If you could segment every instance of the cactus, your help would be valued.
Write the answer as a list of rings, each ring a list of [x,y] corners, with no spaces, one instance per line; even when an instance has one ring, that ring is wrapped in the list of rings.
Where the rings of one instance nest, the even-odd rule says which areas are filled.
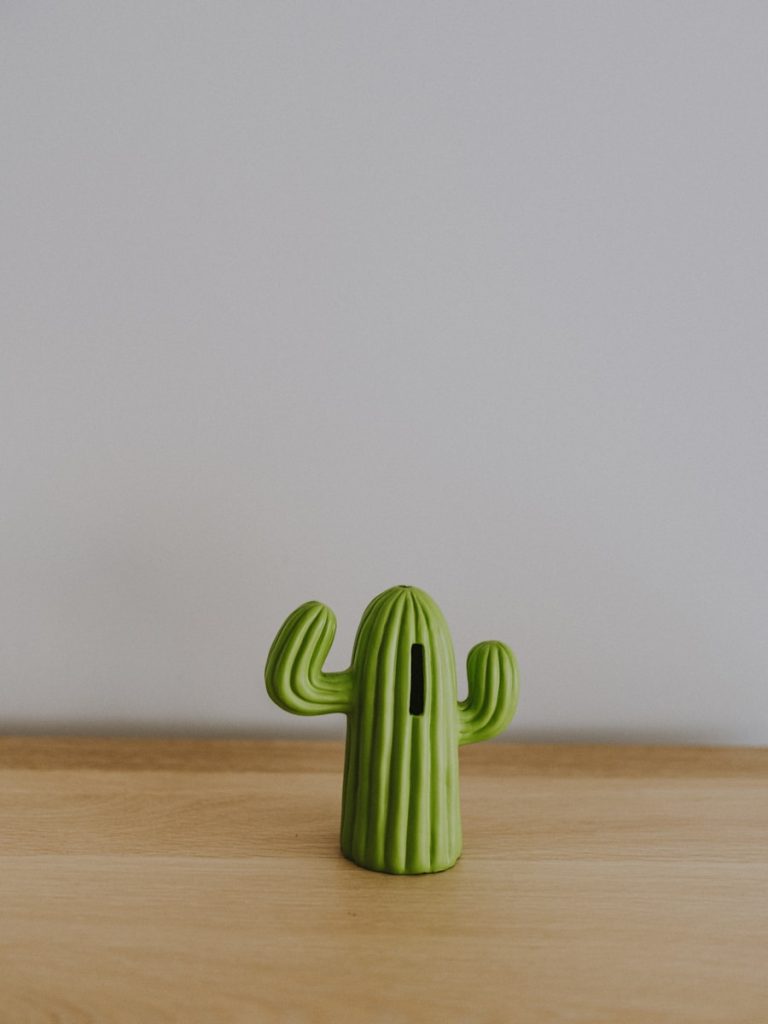
[[[305,715],[341,712],[348,717],[342,802],[341,847],[344,856],[366,868],[402,875],[442,871],[454,865],[462,849],[458,775],[458,746],[489,738],[504,730],[514,715],[518,694],[517,666],[512,651],[503,643],[488,640],[473,647],[467,658],[468,698],[458,703],[455,659],[448,626],[438,606],[422,589],[398,585],[377,596],[365,610],[355,638],[351,667],[343,672],[323,673],[322,668],[334,638],[337,623],[331,610],[316,600],[305,603],[288,617],[271,647],[264,676],[270,697],[284,710]]]

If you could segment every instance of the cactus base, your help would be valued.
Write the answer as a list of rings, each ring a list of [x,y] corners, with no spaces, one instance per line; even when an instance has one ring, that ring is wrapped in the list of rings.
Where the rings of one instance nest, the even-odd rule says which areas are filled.
[[[432,863],[428,866],[417,866],[401,869],[387,862],[365,862],[357,859],[342,847],[341,851],[345,858],[360,868],[381,873],[403,876],[410,875],[419,875],[440,873],[448,870],[455,866],[461,855],[444,863]]]

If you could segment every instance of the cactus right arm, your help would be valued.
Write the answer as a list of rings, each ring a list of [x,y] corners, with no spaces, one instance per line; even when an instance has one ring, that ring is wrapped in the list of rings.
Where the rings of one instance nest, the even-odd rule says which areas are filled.
[[[459,744],[466,744],[488,739],[496,735],[506,727],[514,716],[518,699],[518,671],[515,656],[508,646],[498,641],[487,641],[476,644],[469,653],[467,660],[467,671],[469,687],[468,697],[458,705],[459,719]]]
[[[309,715],[348,711],[351,705],[352,689],[351,672],[323,673],[322,668],[334,638],[336,627],[335,617],[331,609],[315,600],[302,605],[290,615],[280,630],[270,650],[265,671],[266,686],[271,699],[283,709],[296,714]]]

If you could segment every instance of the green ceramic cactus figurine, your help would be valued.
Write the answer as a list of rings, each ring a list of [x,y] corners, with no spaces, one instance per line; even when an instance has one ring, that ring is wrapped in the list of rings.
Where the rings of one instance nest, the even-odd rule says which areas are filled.
[[[348,719],[342,804],[341,849],[345,856],[362,867],[401,875],[443,871],[455,864],[462,849],[457,746],[493,737],[507,726],[514,714],[518,696],[517,666],[512,651],[502,642],[488,641],[474,646],[467,657],[468,698],[458,703],[454,653],[448,626],[438,606],[422,589],[398,585],[377,596],[366,608],[355,638],[351,667],[343,672],[325,673],[321,671],[335,634],[336,622],[332,610],[315,600],[302,605],[285,621],[270,650],[265,673],[268,694],[282,709],[307,716],[341,711]]]

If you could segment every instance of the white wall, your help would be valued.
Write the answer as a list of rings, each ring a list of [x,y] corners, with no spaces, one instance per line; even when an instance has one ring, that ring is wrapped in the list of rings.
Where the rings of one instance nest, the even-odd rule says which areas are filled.
[[[768,270],[768,6],[759,2],[330,2],[5,4],[0,35],[2,127],[2,695],[1,730],[129,730],[341,734],[341,719],[293,719],[268,703],[261,676],[268,645],[287,612],[309,597],[325,600],[340,618],[329,668],[344,668],[363,606],[394,582],[417,583],[440,602],[453,629],[461,675],[467,650],[476,640],[498,636],[517,649],[522,671],[521,711],[509,736],[768,743],[766,598]]]

